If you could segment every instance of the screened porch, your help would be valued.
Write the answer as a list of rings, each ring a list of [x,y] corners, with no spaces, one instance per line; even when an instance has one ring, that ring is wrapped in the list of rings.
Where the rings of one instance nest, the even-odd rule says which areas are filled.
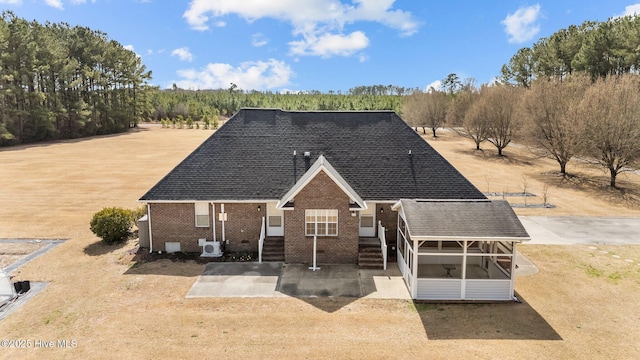
[[[397,256],[398,264],[408,288],[414,299],[431,300],[513,300],[514,289],[515,258],[517,243],[529,238],[525,231],[519,236],[513,236],[510,227],[507,238],[504,224],[489,232],[481,227],[476,219],[477,236],[467,229],[474,226],[474,222],[468,219],[456,228],[455,224],[448,224],[450,235],[442,234],[442,224],[434,224],[434,230],[430,232],[428,227],[420,226],[411,227],[411,222],[406,220],[406,208],[401,210],[398,217]],[[429,213],[422,213],[419,225],[425,224],[431,218]],[[476,203],[464,203],[465,211],[471,211]],[[444,213],[452,209],[452,204],[446,204],[443,209]],[[409,220],[421,214],[409,213]],[[499,205],[503,215],[505,213],[504,205]],[[452,221],[455,217],[450,215],[446,221]],[[483,220],[487,215],[475,215]],[[456,216],[460,213],[459,206],[453,209],[458,210]],[[484,205],[482,210],[487,211]],[[408,207],[411,212],[413,207]]]

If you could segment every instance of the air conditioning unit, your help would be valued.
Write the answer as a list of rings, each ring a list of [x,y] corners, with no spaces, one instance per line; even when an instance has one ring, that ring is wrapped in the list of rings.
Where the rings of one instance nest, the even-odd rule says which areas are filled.
[[[201,246],[203,250],[201,257],[221,257],[222,253],[220,243],[219,241],[208,241],[205,239],[200,239],[198,240],[199,246]]]

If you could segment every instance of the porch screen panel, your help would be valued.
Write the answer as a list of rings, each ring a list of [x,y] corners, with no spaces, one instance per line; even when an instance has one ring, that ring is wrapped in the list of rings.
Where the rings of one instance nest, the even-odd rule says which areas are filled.
[[[305,212],[305,232],[307,236],[337,236],[338,232],[338,209],[307,209]]]

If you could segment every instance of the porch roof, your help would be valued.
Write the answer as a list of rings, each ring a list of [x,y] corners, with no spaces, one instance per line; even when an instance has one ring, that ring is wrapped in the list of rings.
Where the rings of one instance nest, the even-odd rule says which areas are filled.
[[[517,241],[525,241],[530,239],[529,235],[524,228],[510,206],[506,201],[475,200],[471,201],[451,201],[407,199],[403,199],[394,205],[394,209],[401,208],[411,239],[416,240],[478,239],[497,240],[511,239]]]

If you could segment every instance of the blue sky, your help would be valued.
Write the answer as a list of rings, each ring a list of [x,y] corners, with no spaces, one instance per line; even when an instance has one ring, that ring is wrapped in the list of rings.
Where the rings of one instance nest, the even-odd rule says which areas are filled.
[[[612,17],[640,12],[638,0],[623,1],[613,0],[549,0],[533,2],[489,0],[485,1],[367,0],[198,0],[188,1],[166,0],[0,0],[0,7],[28,20],[65,22],[107,32],[108,36],[136,52],[153,74],[153,84],[165,89],[174,83],[181,87],[194,89],[227,88],[232,82],[245,90],[294,91],[317,90],[347,90],[355,86],[382,84],[424,89],[453,72],[461,78],[475,78],[478,84],[490,82],[498,75],[501,67],[519,49],[572,24],[580,24],[586,20],[604,21]]]

